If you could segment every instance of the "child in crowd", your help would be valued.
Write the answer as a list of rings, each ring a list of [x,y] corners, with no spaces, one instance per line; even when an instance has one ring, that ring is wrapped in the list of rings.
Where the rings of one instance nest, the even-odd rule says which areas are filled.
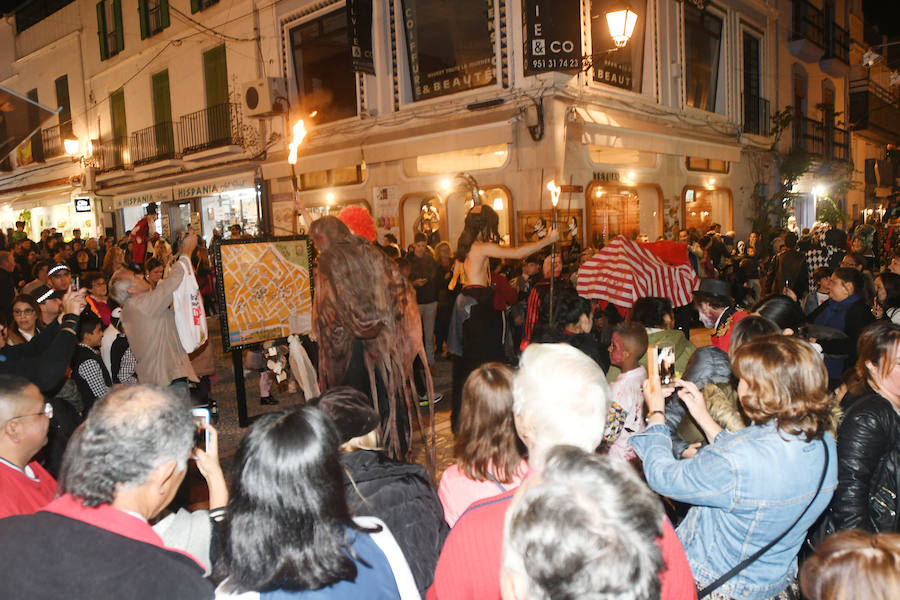
[[[643,404],[642,385],[647,378],[647,369],[639,364],[639,360],[648,349],[648,336],[644,326],[636,322],[627,322],[619,326],[613,334],[609,350],[611,364],[620,368],[621,372],[611,384],[611,398],[608,418],[602,446],[610,456],[629,461],[635,457],[634,451],[628,444],[629,436],[643,431],[642,408]]]

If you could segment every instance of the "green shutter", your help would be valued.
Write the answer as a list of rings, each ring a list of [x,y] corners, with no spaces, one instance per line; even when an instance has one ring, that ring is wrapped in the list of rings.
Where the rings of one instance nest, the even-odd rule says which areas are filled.
[[[114,139],[121,140],[127,138],[127,129],[124,96],[124,90],[120,89],[110,94],[110,106],[113,135]]]
[[[158,124],[172,121],[169,80],[168,70],[165,70],[151,76],[154,119],[154,124]]]
[[[116,36],[117,52],[124,50],[124,34],[120,0],[112,0],[113,4],[113,10],[115,22],[115,30]]]
[[[166,29],[170,24],[169,5],[168,0],[160,0],[160,16],[161,28]]]
[[[226,59],[226,48],[224,43],[203,53],[203,61],[206,98],[207,107],[212,107],[228,102],[228,77]]]
[[[192,14],[197,12],[201,9],[200,0],[191,0],[190,5],[191,3],[191,12]]]
[[[147,38],[149,34],[148,30],[149,28],[149,20],[147,0],[138,0],[138,7],[141,38],[142,40]]]
[[[109,56],[106,35],[106,29],[104,5],[104,1],[102,0],[96,5],[98,25],[98,32],[100,55],[101,60],[106,60]]]

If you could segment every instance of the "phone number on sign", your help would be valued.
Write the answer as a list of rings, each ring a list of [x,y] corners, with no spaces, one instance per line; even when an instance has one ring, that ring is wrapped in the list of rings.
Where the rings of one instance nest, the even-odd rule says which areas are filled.
[[[566,58],[562,59],[532,59],[531,62],[532,69],[577,69],[581,67],[581,62],[579,58]]]

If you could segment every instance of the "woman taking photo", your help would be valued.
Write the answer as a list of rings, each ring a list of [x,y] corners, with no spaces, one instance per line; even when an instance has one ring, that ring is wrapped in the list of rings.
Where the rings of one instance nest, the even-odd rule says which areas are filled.
[[[900,371],[900,327],[887,320],[880,320],[865,330],[859,339],[859,356],[856,366],[857,384],[845,401],[846,413],[838,429],[838,484],[831,510],[834,529],[861,529],[875,533],[898,532],[898,477],[900,473]]]
[[[212,576],[221,582],[216,597],[250,600],[264,594],[272,598],[348,598],[371,599],[419,597],[412,575],[399,547],[383,523],[372,517],[351,518],[344,494],[343,474],[338,455],[339,438],[332,421],[316,408],[301,407],[265,414],[257,420],[239,444],[231,498],[220,531],[215,532],[217,553]]]
[[[666,391],[645,382],[644,393],[647,404],[648,428],[631,438],[631,443],[643,461],[643,469],[650,488],[664,496],[693,505],[678,528],[698,588],[719,584],[707,597],[719,600],[738,598],[745,600],[788,599],[796,589],[797,555],[808,529],[828,505],[838,478],[834,438],[825,431],[832,402],[826,387],[826,371],[820,355],[809,343],[791,336],[772,335],[756,338],[736,349],[732,362],[740,404],[752,425],[733,433],[724,430],[711,418],[702,395],[693,384],[676,380],[679,398],[683,400],[710,443],[689,460],[677,460],[672,453],[672,443],[664,424]]]

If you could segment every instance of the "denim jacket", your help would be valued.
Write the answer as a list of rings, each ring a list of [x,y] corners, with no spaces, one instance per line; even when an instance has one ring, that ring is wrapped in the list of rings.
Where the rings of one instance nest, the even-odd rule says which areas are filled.
[[[699,588],[708,585],[779,535],[796,519],[812,498],[822,472],[825,456],[821,441],[808,442],[778,429],[774,421],[763,425],[754,425],[733,433],[726,430],[718,434],[713,443],[703,448],[691,459],[679,460],[673,457],[671,439],[665,426],[656,424],[629,440],[641,459],[648,484],[656,493],[693,505],[677,530]],[[738,600],[764,600],[782,591],[797,574],[796,557],[808,529],[829,504],[837,483],[837,458],[834,437],[826,433],[824,442],[829,454],[829,465],[821,491],[799,523],[771,549],[717,590]]]

